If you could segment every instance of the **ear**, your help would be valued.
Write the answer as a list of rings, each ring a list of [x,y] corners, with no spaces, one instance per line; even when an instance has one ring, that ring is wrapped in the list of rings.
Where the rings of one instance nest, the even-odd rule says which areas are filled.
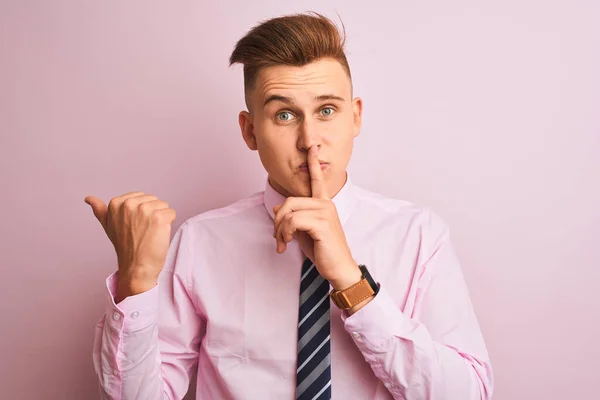
[[[243,138],[249,149],[253,150],[253,151],[257,150],[257,143],[256,138],[254,134],[254,128],[251,114],[247,111],[241,111],[239,115],[239,123]]]
[[[361,97],[355,97],[352,102],[353,114],[353,137],[358,137],[362,123],[362,115],[363,105]]]

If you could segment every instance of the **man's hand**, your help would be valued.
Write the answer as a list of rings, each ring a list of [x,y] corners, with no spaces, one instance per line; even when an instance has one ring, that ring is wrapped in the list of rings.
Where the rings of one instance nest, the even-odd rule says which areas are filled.
[[[283,204],[274,206],[274,233],[277,243],[277,252],[282,253],[286,250],[287,244],[296,238],[304,254],[314,262],[320,274],[331,283],[334,288],[340,290],[353,285],[361,280],[361,273],[350,252],[335,205],[330,198],[327,191],[318,157],[318,147],[314,146],[309,149],[307,162],[309,170],[311,186],[311,197],[288,197]]]
[[[138,192],[131,192],[112,199],[107,207],[101,199],[91,196],[85,197],[85,202],[90,205],[93,211],[116,250],[118,262],[118,284],[115,302],[120,302],[126,297],[141,293],[151,289],[157,284],[159,274],[164,265],[168,251],[170,242],[171,226],[176,217],[176,212],[165,201],[161,201],[155,196]]]

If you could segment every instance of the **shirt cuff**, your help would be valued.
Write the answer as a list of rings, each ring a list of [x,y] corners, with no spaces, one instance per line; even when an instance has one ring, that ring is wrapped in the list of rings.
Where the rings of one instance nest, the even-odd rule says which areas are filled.
[[[379,353],[388,351],[395,345],[391,338],[399,336],[399,333],[406,329],[411,329],[412,321],[402,313],[398,305],[395,304],[393,300],[383,286],[380,286],[380,290],[373,299],[354,314],[350,315],[345,311],[341,313],[341,317],[344,323],[345,330],[350,334],[357,346],[364,353]]]
[[[127,297],[117,305],[114,300],[117,283],[116,271],[106,279],[106,283],[108,294],[105,310],[106,314],[106,322],[118,331],[125,330],[131,331],[145,328],[158,320],[158,284],[148,291],[132,296]]]

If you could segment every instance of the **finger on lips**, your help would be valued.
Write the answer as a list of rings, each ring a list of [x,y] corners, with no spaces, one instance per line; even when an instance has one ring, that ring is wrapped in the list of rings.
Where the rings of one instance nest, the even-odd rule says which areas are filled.
[[[328,198],[322,170],[321,167],[318,155],[319,149],[317,145],[310,147],[308,154],[308,158],[307,162],[309,170],[311,189],[311,197],[316,198],[321,198],[325,199]]]
[[[320,208],[313,199],[329,199],[327,192],[321,167],[318,155],[319,147],[315,145],[308,150],[307,161],[310,177],[311,195],[312,199],[288,197],[283,204],[277,205],[273,208],[275,215],[273,236],[277,242],[277,250],[279,253],[280,244],[285,251],[287,241],[290,242],[294,233],[298,230],[309,230],[311,226],[308,223],[317,223],[315,218],[308,219],[307,213],[302,213],[306,220],[303,224],[297,224],[298,218],[297,216],[294,224],[285,224],[283,219],[287,216],[288,221],[291,221],[291,212],[300,213],[303,211],[314,210]],[[283,233],[282,231],[282,225],[290,225]]]

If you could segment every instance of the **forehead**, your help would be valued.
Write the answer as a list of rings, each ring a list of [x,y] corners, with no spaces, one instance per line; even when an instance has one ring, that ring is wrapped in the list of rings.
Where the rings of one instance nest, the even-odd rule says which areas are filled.
[[[326,59],[316,61],[303,66],[293,66],[281,65],[266,67],[260,70],[256,79],[252,97],[262,106],[267,98],[276,94],[294,98],[298,100],[305,98],[314,98],[324,94],[337,96],[349,99],[351,95],[351,84],[350,79],[341,64],[335,60]]]

